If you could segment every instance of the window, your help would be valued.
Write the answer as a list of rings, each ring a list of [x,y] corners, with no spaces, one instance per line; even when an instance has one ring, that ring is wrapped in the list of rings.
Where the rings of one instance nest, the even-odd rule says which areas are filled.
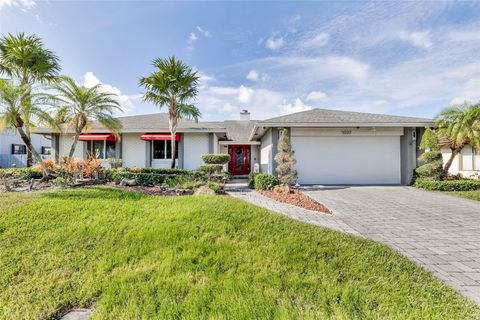
[[[17,144],[12,144],[12,154],[15,154],[22,155],[27,153],[26,147],[25,145]]]
[[[172,154],[171,145],[171,141],[169,140],[153,140],[152,143],[152,159],[171,159]],[[175,158],[178,158],[178,141],[175,141],[175,147],[176,151],[175,154]]]
[[[88,153],[91,154],[95,155],[97,159],[102,159],[115,158],[116,156],[116,142],[114,141],[102,140],[91,140],[93,141],[88,141],[87,144]]]
[[[51,155],[51,147],[46,146],[42,146],[41,149],[41,154],[44,155]]]
[[[480,170],[480,150],[476,148],[470,146],[466,146],[461,152],[459,156],[459,168],[460,170],[469,171]]]

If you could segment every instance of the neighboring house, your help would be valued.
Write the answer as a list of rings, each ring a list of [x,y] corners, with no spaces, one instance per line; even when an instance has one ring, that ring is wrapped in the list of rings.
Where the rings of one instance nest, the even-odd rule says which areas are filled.
[[[0,168],[17,167],[25,167],[27,158],[26,154],[27,150],[19,134],[16,130],[6,130],[0,133]],[[41,155],[43,159],[47,159],[50,157],[51,147],[51,137],[36,134],[32,134],[31,136],[33,147],[34,145],[36,151]]]
[[[467,145],[462,150],[460,154],[456,156],[448,172],[455,175],[459,174],[464,177],[469,178],[480,178],[480,149]],[[444,163],[450,158],[451,154],[451,150],[447,149],[443,149],[441,150]]]
[[[299,184],[408,184],[418,163],[417,159],[419,155],[418,146],[425,127],[434,126],[433,121],[429,119],[318,109],[305,111],[262,121],[250,120],[250,114],[245,110],[241,112],[239,121],[198,122],[182,120],[179,124],[176,140],[178,146],[177,167],[188,169],[197,169],[201,163],[200,155],[208,153],[229,153],[232,157],[227,170],[234,175],[244,175],[256,170],[275,174],[275,157],[280,128],[290,128],[292,146],[297,160],[298,180]],[[119,141],[99,124],[94,124],[89,133],[82,134],[75,155],[80,158],[85,158],[89,152],[94,152],[100,159],[115,158],[122,158],[126,167],[149,167],[168,168],[170,164],[170,135],[168,131],[168,115],[163,113],[156,114],[120,117],[123,127]],[[52,151],[55,157],[68,154],[73,135],[69,133],[56,134],[44,129],[37,132],[52,134],[53,147]]]

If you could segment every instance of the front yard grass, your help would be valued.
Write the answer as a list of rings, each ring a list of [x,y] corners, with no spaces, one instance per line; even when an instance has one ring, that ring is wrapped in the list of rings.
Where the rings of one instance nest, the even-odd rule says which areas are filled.
[[[475,190],[473,191],[463,191],[449,192],[449,194],[450,194],[466,198],[474,200],[480,201],[480,190]]]
[[[156,197],[108,188],[98,188],[0,195],[0,319],[36,319],[53,318],[72,307],[96,307],[93,319],[328,319],[479,319],[480,315],[478,308],[428,273],[384,245],[295,221],[227,196],[183,197]]]

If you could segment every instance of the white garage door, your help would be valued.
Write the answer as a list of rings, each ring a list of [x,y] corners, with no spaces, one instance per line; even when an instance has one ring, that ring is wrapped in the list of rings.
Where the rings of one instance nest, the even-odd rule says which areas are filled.
[[[298,137],[292,136],[292,145],[297,161],[296,169],[299,173],[299,184],[400,184],[401,180],[400,151],[400,137],[396,136],[352,137]]]

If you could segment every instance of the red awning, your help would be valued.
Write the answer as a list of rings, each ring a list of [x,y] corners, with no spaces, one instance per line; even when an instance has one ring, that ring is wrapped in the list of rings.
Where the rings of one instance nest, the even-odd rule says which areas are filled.
[[[92,134],[82,134],[79,136],[79,140],[82,141],[100,140],[115,141],[117,140],[115,136],[113,134],[105,133],[94,133]]]
[[[171,134],[169,133],[145,133],[139,138],[142,140],[150,141],[151,140],[171,140]],[[176,133],[175,138],[176,141],[180,141],[180,134],[178,133]]]

